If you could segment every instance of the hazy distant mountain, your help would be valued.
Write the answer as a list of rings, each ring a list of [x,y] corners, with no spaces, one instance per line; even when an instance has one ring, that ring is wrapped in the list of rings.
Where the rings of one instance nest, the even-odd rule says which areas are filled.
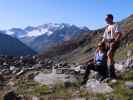
[[[0,55],[16,56],[20,56],[33,55],[37,53],[31,49],[25,45],[25,44],[21,42],[17,39],[10,36],[2,33],[0,31]]]
[[[63,23],[61,24],[47,23],[49,24],[40,25],[35,27],[29,26],[24,29],[17,28],[13,28],[7,31],[6,30],[6,34],[8,34],[16,38],[17,38],[27,45],[35,50],[40,52],[40,51],[44,50],[49,47],[53,46],[55,44],[63,42],[69,40],[73,37],[75,37],[79,35],[79,34],[84,32],[88,32],[90,30],[86,27],[76,27],[78,26]]]

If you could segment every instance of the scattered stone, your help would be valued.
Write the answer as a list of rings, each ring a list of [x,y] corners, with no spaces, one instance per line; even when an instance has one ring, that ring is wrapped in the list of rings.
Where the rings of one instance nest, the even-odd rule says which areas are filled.
[[[133,82],[125,82],[125,86],[130,89],[133,89]]]
[[[126,66],[125,66],[121,64],[116,63],[115,66],[116,71],[123,72],[126,70]]]
[[[133,68],[133,56],[131,57],[130,57],[127,59],[125,65],[126,63],[126,67],[127,65],[129,68]]]
[[[44,84],[50,87],[58,84],[63,83],[66,88],[72,86],[74,82],[77,82],[77,78],[76,75],[82,77],[82,73],[83,75],[85,73],[85,69],[84,66],[76,63],[70,64],[66,62],[62,61],[58,62],[54,62],[53,60],[49,59],[42,60],[35,56],[31,57],[27,56],[28,57],[16,57],[0,56],[0,84],[1,86],[5,86],[9,85],[10,86],[15,87],[15,82],[9,80],[17,78],[17,76],[24,76],[24,79],[33,80],[34,80],[42,84]],[[106,83],[101,83],[98,81],[91,78],[96,78],[97,74],[96,72],[92,71],[91,72],[89,76],[90,80],[89,79],[84,89],[89,92],[98,93],[110,93],[114,90]],[[133,57],[132,57],[130,52],[129,52],[127,60],[122,60],[124,61],[115,64],[115,68],[119,73],[127,71],[127,69],[133,68]],[[133,83],[131,82],[125,82],[125,86],[131,89],[133,89]],[[4,81],[3,76],[5,76],[7,81],[8,82],[4,85],[2,85]],[[33,100],[38,100],[38,98],[34,97]],[[8,76],[8,80],[7,78]],[[78,94],[77,92],[76,94]],[[44,72],[46,73],[43,73]]]
[[[0,74],[0,87],[6,86],[7,83],[5,77],[4,76]]]
[[[114,90],[106,83],[101,83],[98,81],[94,79],[89,79],[91,80],[88,80],[86,85],[85,88],[88,92],[97,93],[104,93],[102,94],[109,93],[110,93]]]
[[[23,74],[24,72],[24,70],[22,70],[16,74],[17,77]]]
[[[127,53],[127,56],[130,57],[131,57],[133,53],[133,49],[129,49]]]
[[[69,76],[64,74],[57,74],[53,72],[53,73],[48,74],[40,73],[36,76],[35,76],[34,80],[42,84],[48,85],[49,86],[53,85],[53,86],[59,83],[60,84],[61,83],[65,83],[66,84],[70,83],[70,84],[78,80],[73,76]]]
[[[13,87],[14,85],[15,87],[15,83],[12,81],[10,81],[6,84]]]
[[[15,70],[15,66],[10,66],[10,71],[14,71]]]
[[[80,72],[81,66],[80,65],[76,67],[74,69],[75,72]]]
[[[38,73],[39,72],[33,72],[35,73],[31,73],[27,75],[27,79],[29,80],[33,80],[34,78]]]
[[[39,100],[39,98],[34,96],[33,95],[32,100]]]
[[[115,64],[115,66],[116,70],[120,71],[124,71],[123,72],[128,69],[131,68],[133,68],[133,56],[128,57],[126,60],[119,61],[121,62]]]

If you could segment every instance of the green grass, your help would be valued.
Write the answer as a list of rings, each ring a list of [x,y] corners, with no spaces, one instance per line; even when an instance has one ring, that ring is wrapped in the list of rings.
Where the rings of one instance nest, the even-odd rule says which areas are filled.
[[[133,70],[131,70],[127,72],[126,71],[125,75],[123,75],[122,79],[125,81],[133,81]]]
[[[117,49],[119,50],[116,51],[114,59],[117,61],[128,58],[127,54],[129,49],[132,49],[133,47],[133,43],[129,43],[129,45],[128,46],[124,46]],[[133,54],[132,55],[133,57]]]
[[[114,99],[112,100],[132,100],[133,96],[133,89],[129,89],[125,86],[125,82],[128,81],[133,81],[133,71],[132,70],[127,72],[122,76],[122,79],[118,80],[117,83],[113,84],[112,86],[114,90],[113,95]]]
[[[52,93],[52,90],[46,85],[40,85],[36,87],[35,87],[31,93],[32,95],[37,96],[44,95]]]
[[[16,85],[17,89],[17,93],[22,94],[31,94],[31,91],[35,89],[33,88],[35,88],[40,85],[36,82],[32,80],[25,80],[21,79],[17,81]]]
[[[114,96],[115,97],[120,100],[132,100],[133,96],[133,90],[131,89],[129,89],[125,86],[124,85],[125,82],[123,81],[118,81],[117,84],[116,84],[113,86],[114,90],[113,94]],[[115,100],[115,99],[114,98],[114,100]]]
[[[114,59],[117,61],[127,58],[127,48],[121,48],[116,51]]]

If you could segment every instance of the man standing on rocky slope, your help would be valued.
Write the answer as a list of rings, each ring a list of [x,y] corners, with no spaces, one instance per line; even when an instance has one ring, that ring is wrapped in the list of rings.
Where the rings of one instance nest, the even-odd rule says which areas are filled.
[[[113,16],[112,14],[108,14],[105,19],[106,23],[108,24],[103,35],[103,38],[102,43],[103,41],[106,45],[107,49],[107,55],[108,59],[107,57],[108,61],[108,70],[109,74],[108,72],[110,78],[114,78],[112,79],[116,78],[115,72],[114,63],[113,57],[116,50],[119,46],[120,41],[122,36],[122,33],[120,29],[118,24],[116,22],[115,24],[113,20]]]

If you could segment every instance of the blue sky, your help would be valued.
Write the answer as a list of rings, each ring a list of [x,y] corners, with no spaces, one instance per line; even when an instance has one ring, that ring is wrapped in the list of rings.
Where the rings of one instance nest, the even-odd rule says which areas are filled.
[[[118,21],[130,15],[131,14],[133,14],[133,0],[0,0],[0,30],[3,29],[7,29],[15,27],[23,28],[30,25],[36,26],[42,24],[51,22],[56,23],[68,23],[77,25],[82,26],[87,26],[91,29],[94,29],[99,28],[104,26],[105,24],[104,18],[106,14],[110,13],[114,14],[115,20]]]

